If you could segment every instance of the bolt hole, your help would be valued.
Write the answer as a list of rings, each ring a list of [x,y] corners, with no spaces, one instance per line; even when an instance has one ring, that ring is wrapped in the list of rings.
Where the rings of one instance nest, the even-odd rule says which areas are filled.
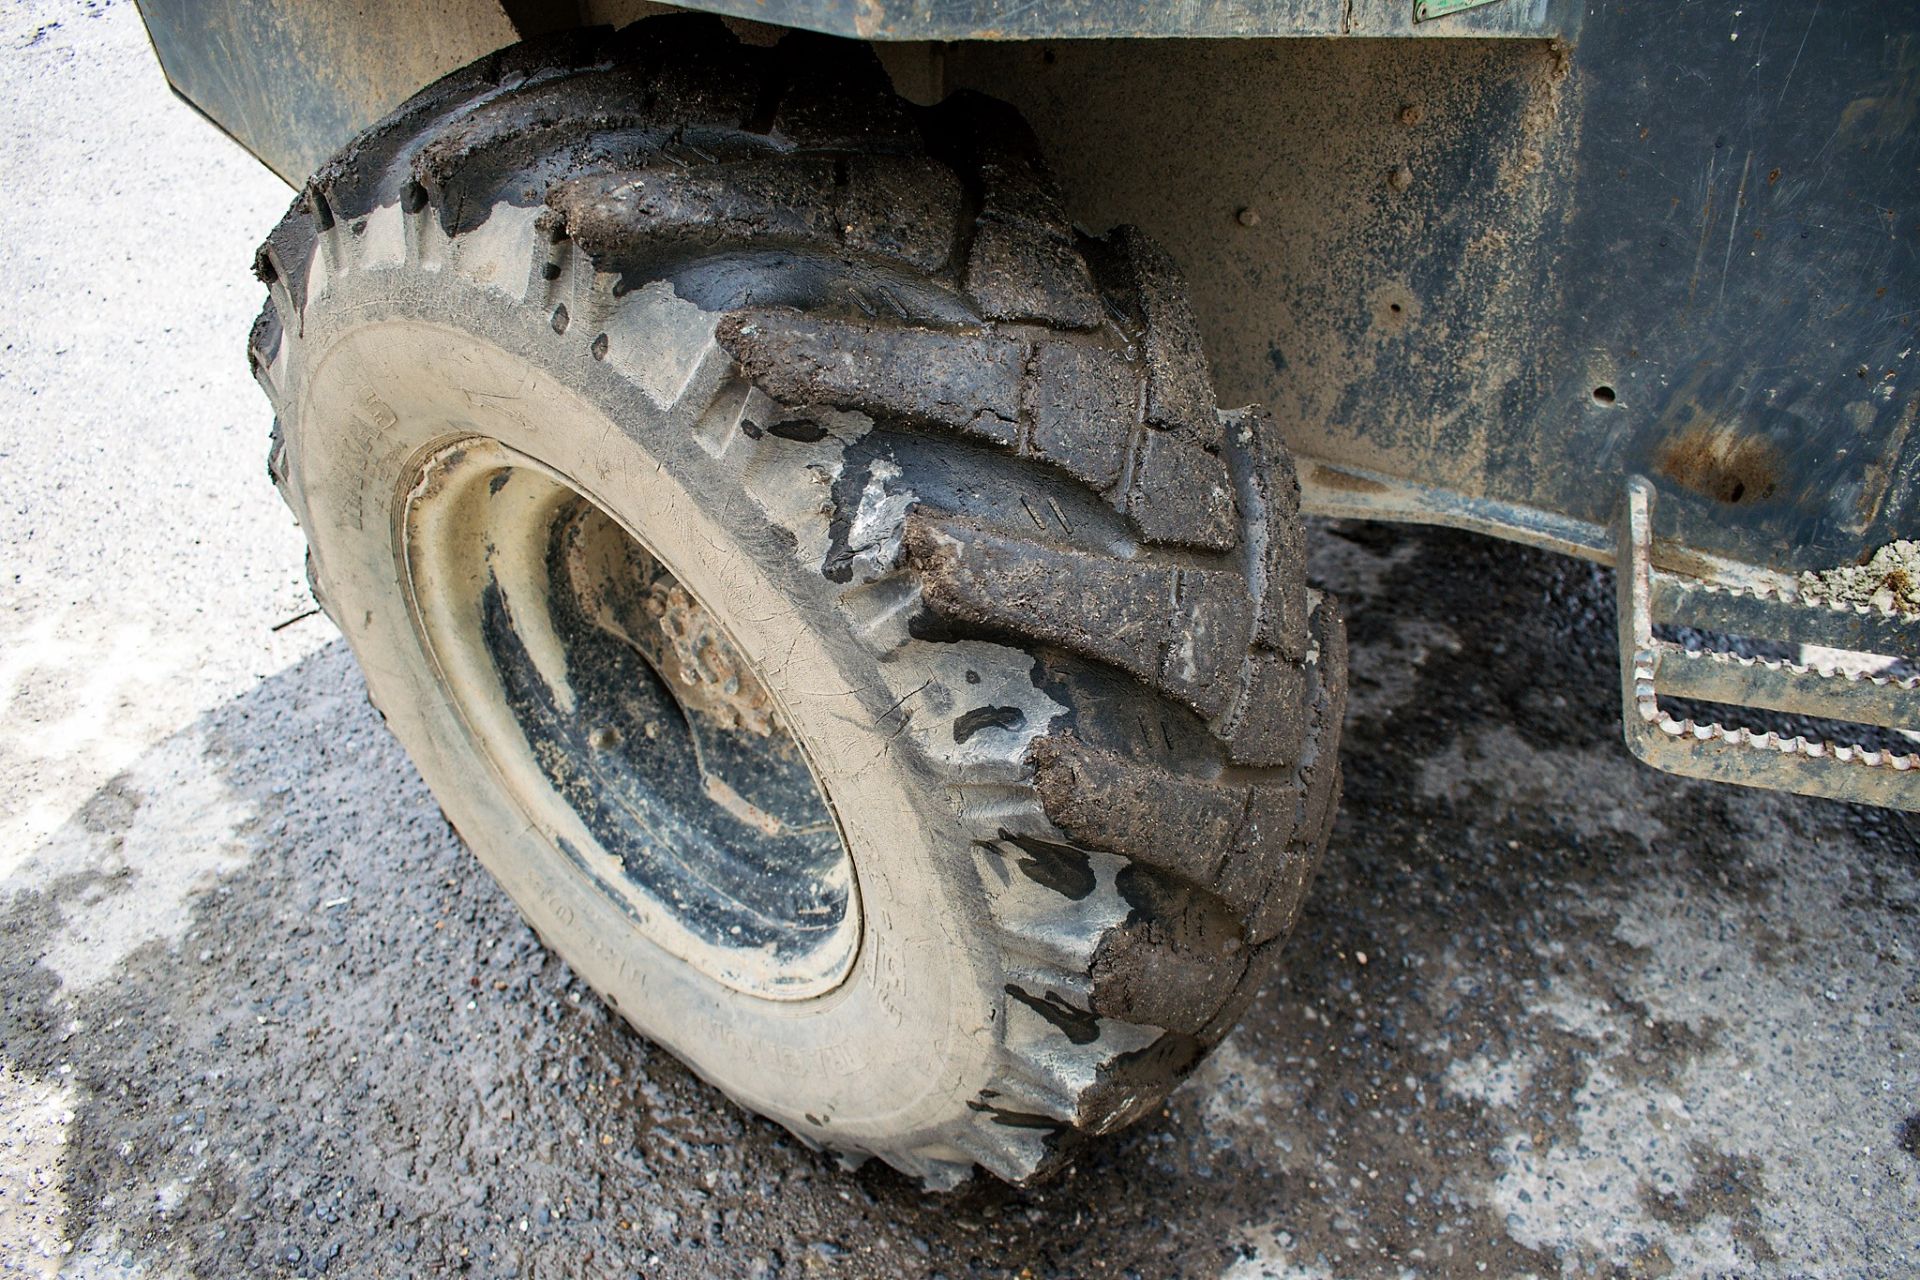
[[[1728,493],[1728,502],[1733,503],[1739,503],[1743,498],[1746,491],[1744,482],[1735,480]]]
[[[1389,308],[1390,312],[1397,315],[1403,313],[1403,308],[1401,304],[1397,303],[1390,303]]]
[[[1605,406],[1615,404],[1617,398],[1615,390],[1611,386],[1603,384],[1594,387],[1591,392],[1591,398],[1597,404]]]

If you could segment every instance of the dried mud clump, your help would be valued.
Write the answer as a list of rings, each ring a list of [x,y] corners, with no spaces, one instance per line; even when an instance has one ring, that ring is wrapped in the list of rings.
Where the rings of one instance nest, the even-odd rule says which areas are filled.
[[[1900,540],[1878,549],[1865,564],[1802,574],[1799,583],[1802,596],[1808,601],[1845,605],[1869,605],[1887,611],[1920,615],[1920,541]]]

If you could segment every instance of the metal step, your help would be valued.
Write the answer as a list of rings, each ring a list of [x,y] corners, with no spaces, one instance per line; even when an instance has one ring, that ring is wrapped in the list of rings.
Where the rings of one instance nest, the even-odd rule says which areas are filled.
[[[1920,751],[1889,751],[1671,716],[1659,703],[1662,695],[1920,732],[1920,678],[1872,673],[1875,659],[1920,657],[1920,616],[1803,599],[1791,578],[1754,567],[1686,559],[1694,574],[1657,566],[1653,529],[1654,486],[1638,475],[1629,480],[1626,518],[1621,531],[1618,590],[1625,734],[1631,750],[1649,765],[1686,776],[1920,811]],[[1655,635],[1663,624],[1743,639],[1781,642],[1826,649],[1818,664],[1749,657],[1718,650],[1695,650]]]

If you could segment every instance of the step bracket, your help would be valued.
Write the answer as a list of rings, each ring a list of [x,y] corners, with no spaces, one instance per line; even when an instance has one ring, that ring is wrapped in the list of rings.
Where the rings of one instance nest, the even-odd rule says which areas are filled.
[[[1911,732],[1920,731],[1920,676],[1902,674],[1898,660],[1920,658],[1920,615],[1804,599],[1793,577],[1756,567],[1687,556],[1688,573],[1660,566],[1652,528],[1656,489],[1639,475],[1629,479],[1625,519],[1621,523],[1618,590],[1624,724],[1627,743],[1638,757],[1652,766],[1681,775],[1920,812],[1920,740],[1911,751],[1872,748],[1673,716],[1660,705],[1663,695]],[[1695,649],[1655,634],[1664,625],[1740,639],[1774,641],[1799,646],[1799,660],[1747,656],[1717,649]]]

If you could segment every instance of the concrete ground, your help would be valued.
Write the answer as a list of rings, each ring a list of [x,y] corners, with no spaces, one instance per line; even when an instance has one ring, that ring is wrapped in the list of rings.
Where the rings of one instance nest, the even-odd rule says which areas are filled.
[[[1055,1185],[1026,1194],[990,1184],[931,1199],[880,1167],[847,1173],[730,1104],[617,1022],[535,940],[457,842],[364,698],[349,654],[305,594],[299,537],[263,472],[269,412],[247,377],[241,344],[259,298],[246,264],[289,193],[164,89],[131,4],[15,0],[0,19],[0,780],[0,1276],[471,1275],[545,1277],[991,1276],[1280,1277],[1659,1275],[1913,1276],[1920,1263],[1920,826],[1905,816],[1686,783],[1642,770],[1618,744],[1610,577],[1594,568],[1455,534],[1354,526],[1318,530],[1317,574],[1351,600],[1356,690],[1346,747],[1347,811],[1282,977],[1165,1113],[1100,1146]]]

